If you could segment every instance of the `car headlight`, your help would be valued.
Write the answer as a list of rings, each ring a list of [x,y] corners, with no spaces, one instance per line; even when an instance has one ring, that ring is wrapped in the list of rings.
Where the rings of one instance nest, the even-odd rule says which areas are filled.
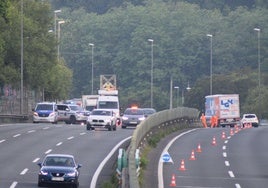
[[[140,117],[139,120],[142,121],[146,118],[144,117]]]
[[[48,172],[41,170],[40,170],[39,174],[42,175],[48,175]]]
[[[75,177],[76,176],[76,172],[70,172],[66,174],[68,175],[67,176],[71,177]]]
[[[123,116],[122,119],[124,120],[128,120],[128,117]]]

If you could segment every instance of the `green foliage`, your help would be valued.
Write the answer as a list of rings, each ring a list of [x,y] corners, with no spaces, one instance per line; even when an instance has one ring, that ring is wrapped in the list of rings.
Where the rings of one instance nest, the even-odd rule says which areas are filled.
[[[62,63],[57,63],[56,58],[56,48],[57,42],[52,34],[47,31],[52,27],[53,19],[50,7],[48,3],[31,0],[25,1],[15,1],[1,1],[0,6],[0,21],[1,25],[0,40],[0,66],[1,72],[0,81],[0,85],[10,84],[15,88],[19,88],[21,76],[20,77],[21,65],[23,65],[23,71],[24,87],[37,90],[37,91],[44,90],[48,99],[58,99],[67,98],[70,90],[72,78],[72,75],[68,67]],[[22,18],[21,5],[23,5],[23,20]],[[21,42],[23,38],[23,47]],[[63,86],[58,84],[64,84]]]

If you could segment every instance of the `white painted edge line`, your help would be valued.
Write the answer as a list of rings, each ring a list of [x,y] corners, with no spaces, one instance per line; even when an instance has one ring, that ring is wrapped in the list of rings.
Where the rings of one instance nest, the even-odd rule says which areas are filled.
[[[93,176],[90,184],[90,188],[95,188],[96,186],[98,177],[101,171],[107,162],[119,147],[126,141],[130,139],[131,139],[132,136],[130,136],[126,138],[119,142],[110,152],[106,157],[100,164],[95,172]]]
[[[35,163],[41,159],[39,158],[37,158],[32,161],[34,163]]]
[[[170,147],[175,141],[176,140],[184,135],[197,130],[198,129],[194,129],[187,131],[180,134],[171,140],[167,145],[162,152],[162,153],[159,159],[158,166],[158,188],[164,188],[163,177],[163,164],[161,160],[161,158],[163,154],[163,153],[167,152]]]
[[[75,136],[72,136],[66,139],[70,140],[74,138],[74,137]]]
[[[62,142],[60,142],[55,145],[58,146],[62,145]]]
[[[235,187],[237,188],[241,188],[240,184],[235,184]]]
[[[3,139],[4,140],[0,140],[0,143],[7,141]]]

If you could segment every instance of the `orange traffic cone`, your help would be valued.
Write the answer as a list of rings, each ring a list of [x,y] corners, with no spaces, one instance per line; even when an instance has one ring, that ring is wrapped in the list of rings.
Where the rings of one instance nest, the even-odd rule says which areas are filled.
[[[214,136],[212,141],[212,145],[217,145],[215,136]]]
[[[223,130],[221,138],[224,139],[226,139],[226,136],[224,131]]]
[[[192,150],[191,155],[189,159],[190,160],[196,160],[194,150]]]
[[[196,152],[201,153],[202,151],[200,143],[199,142]]]
[[[185,171],[186,169],[185,170],[185,165],[184,160],[181,160],[181,164],[179,170],[181,171]]]
[[[175,187],[176,185],[176,179],[174,174],[173,173],[170,185],[170,187]]]
[[[231,136],[234,135],[233,129],[231,127],[230,134]]]

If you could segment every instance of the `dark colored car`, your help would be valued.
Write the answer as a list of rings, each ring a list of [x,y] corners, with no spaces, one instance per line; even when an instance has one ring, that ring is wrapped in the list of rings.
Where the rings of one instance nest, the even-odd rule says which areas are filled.
[[[138,108],[127,108],[124,113],[122,117],[122,128],[131,127],[135,127],[141,122],[145,119],[145,114],[143,110],[144,109]]]
[[[77,188],[79,185],[79,180],[78,182],[79,174],[79,169],[82,165],[76,163],[73,156],[72,155],[60,154],[48,154],[44,159],[42,163],[37,163],[40,167],[39,173],[38,176],[38,186],[40,187],[44,186],[48,184],[69,185],[73,187],[73,188]]]
[[[143,108],[144,113],[146,117],[147,117],[157,112],[156,111],[154,108]]]

